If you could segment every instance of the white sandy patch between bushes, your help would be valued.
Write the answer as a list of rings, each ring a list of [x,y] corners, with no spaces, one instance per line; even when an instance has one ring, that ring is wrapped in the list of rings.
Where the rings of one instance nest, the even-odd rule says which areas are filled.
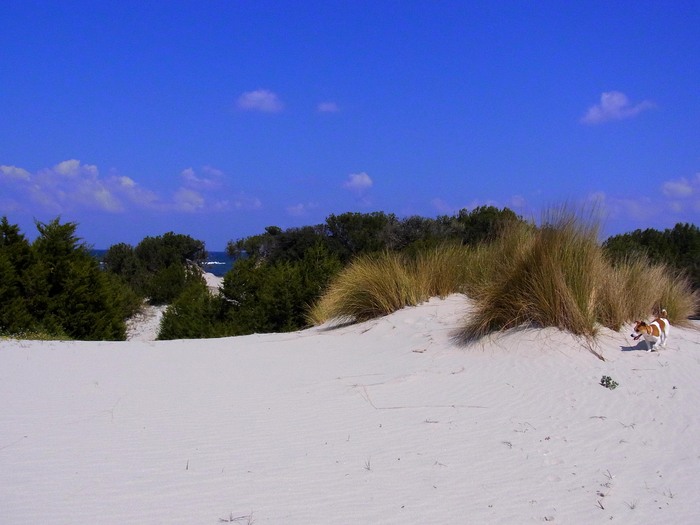
[[[156,341],[160,328],[160,323],[164,313],[168,305],[159,305],[157,306],[145,305],[141,311],[127,321],[127,341]]]
[[[213,524],[239,518],[235,523],[277,524],[538,523],[693,523],[699,521],[700,463],[700,332],[673,327],[666,350],[649,354],[623,333],[604,332],[599,349],[608,361],[599,361],[572,336],[555,330],[520,331],[467,347],[460,346],[452,336],[466,309],[464,297],[452,296],[358,325],[224,339],[153,342],[0,342],[0,523]],[[599,385],[604,374],[620,384],[614,391]]]
[[[206,282],[207,286],[212,293],[218,293],[223,283],[223,277],[220,277],[208,272],[204,272],[203,276]]]

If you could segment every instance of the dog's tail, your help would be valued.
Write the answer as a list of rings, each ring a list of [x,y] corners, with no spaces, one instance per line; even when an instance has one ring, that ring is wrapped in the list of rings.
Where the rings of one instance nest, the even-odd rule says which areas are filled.
[[[663,318],[667,318],[668,316],[667,310],[662,308],[660,317]]]

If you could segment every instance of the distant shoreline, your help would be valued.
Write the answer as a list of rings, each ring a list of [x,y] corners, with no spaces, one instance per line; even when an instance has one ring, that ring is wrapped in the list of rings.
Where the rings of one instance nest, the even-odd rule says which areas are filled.
[[[218,277],[223,277],[232,267],[235,260],[228,255],[226,251],[208,251],[208,257],[206,261],[202,263],[202,267],[203,271],[210,273]],[[101,261],[108,250],[104,249],[91,249],[90,252],[92,256]]]

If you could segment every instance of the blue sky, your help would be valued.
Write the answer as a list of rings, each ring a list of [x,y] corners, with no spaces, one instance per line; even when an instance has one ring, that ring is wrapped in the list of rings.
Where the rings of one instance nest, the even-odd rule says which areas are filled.
[[[265,225],[288,227],[322,223],[330,213],[383,211],[397,215],[434,217],[482,205],[506,206],[528,219],[564,202],[585,206],[594,202],[604,216],[604,235],[648,228],[664,229],[680,222],[700,223],[700,1],[488,1],[190,1],[118,2],[5,0],[0,6],[0,212],[34,238],[34,220],[45,222],[57,217],[79,223],[78,235],[99,249],[121,241],[136,245],[143,237],[173,231],[204,240],[209,250],[224,250],[227,241],[262,232]]]

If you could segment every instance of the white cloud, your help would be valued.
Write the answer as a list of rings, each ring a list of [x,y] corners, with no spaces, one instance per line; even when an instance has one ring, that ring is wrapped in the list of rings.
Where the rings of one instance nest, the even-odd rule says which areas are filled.
[[[190,167],[179,173],[183,183],[168,199],[158,192],[145,188],[132,178],[112,170],[110,176],[102,177],[96,166],[82,163],[74,158],[33,173],[16,166],[0,165],[0,182],[3,191],[0,197],[0,214],[19,211],[34,213],[47,212],[54,214],[74,213],[81,210],[100,211],[112,213],[149,211],[158,212],[217,212],[231,210],[254,210],[263,207],[260,199],[246,195],[242,192],[232,194],[224,185],[224,175],[222,171],[210,166],[204,166],[197,172]]]
[[[279,112],[283,110],[284,106],[282,102],[275,93],[266,89],[260,89],[253,91],[245,92],[238,97],[237,104],[238,109],[246,111],[257,111],[271,113]]]
[[[369,189],[373,186],[373,182],[367,173],[363,172],[358,173],[350,174],[345,182],[344,181],[343,187],[350,190],[358,193],[362,193]]]
[[[13,166],[2,165],[0,168],[0,174],[5,176],[11,179],[24,180],[30,180],[30,173],[24,169]]]
[[[690,211],[696,213],[700,212],[700,173],[697,173],[691,180],[684,177],[674,180],[667,181],[663,184],[662,189],[663,194],[669,199],[668,204],[672,212],[679,214],[683,214]]]
[[[322,102],[317,105],[317,111],[323,113],[334,113],[340,111],[339,106],[334,102],[326,101],[328,102]]]
[[[92,199],[97,205],[97,207],[107,211],[119,211],[123,208],[120,202],[105,186],[98,186],[93,188],[91,192]]]
[[[123,199],[139,208],[146,209],[157,209],[163,206],[156,193],[147,189],[143,188],[135,181],[129,177],[125,176],[115,176],[107,180],[107,184],[113,187],[114,192],[120,195]]]
[[[177,209],[181,211],[192,212],[202,209],[204,207],[205,201],[201,194],[193,190],[185,188],[181,188],[174,194],[174,202]]]
[[[186,168],[181,173],[181,178],[185,181],[186,185],[200,189],[212,189],[221,186],[221,181],[223,177],[223,172],[215,168],[206,165],[202,170],[206,176],[198,176],[193,168]]]
[[[641,224],[647,222],[654,220],[661,212],[660,206],[653,206],[651,199],[647,196],[642,196],[634,198],[620,198],[608,195],[604,192],[598,191],[589,194],[584,201],[584,205],[593,206],[604,220],[620,221],[621,220],[630,220]]]
[[[662,190],[665,196],[672,198],[684,198],[692,196],[695,191],[700,184],[700,174],[696,176],[695,184],[687,179],[683,178],[676,180],[668,181],[663,184]]]
[[[119,185],[125,188],[134,188],[136,185],[135,181],[129,177],[125,176],[117,176],[119,177],[115,177],[115,179]]]
[[[83,164],[78,159],[71,159],[59,163],[52,167],[40,170],[35,174],[25,178],[27,183],[23,190],[34,203],[50,211],[59,213],[77,208],[95,209],[113,212],[123,209],[121,201],[115,193],[115,189],[118,185],[110,179],[101,179],[97,167],[93,165]]]
[[[609,121],[631,118],[646,110],[655,107],[652,102],[646,100],[634,105],[631,104],[628,98],[624,93],[616,91],[602,93],[599,103],[590,107],[581,119],[581,123],[592,125],[603,123]]]
[[[623,224],[625,230],[650,227],[660,229],[674,222],[696,222],[691,218],[700,212],[700,173],[691,178],[681,178],[660,183],[659,187],[653,188],[649,191],[633,197],[621,197],[609,195],[603,192],[590,193],[586,201],[596,205],[605,219],[614,223]]]

